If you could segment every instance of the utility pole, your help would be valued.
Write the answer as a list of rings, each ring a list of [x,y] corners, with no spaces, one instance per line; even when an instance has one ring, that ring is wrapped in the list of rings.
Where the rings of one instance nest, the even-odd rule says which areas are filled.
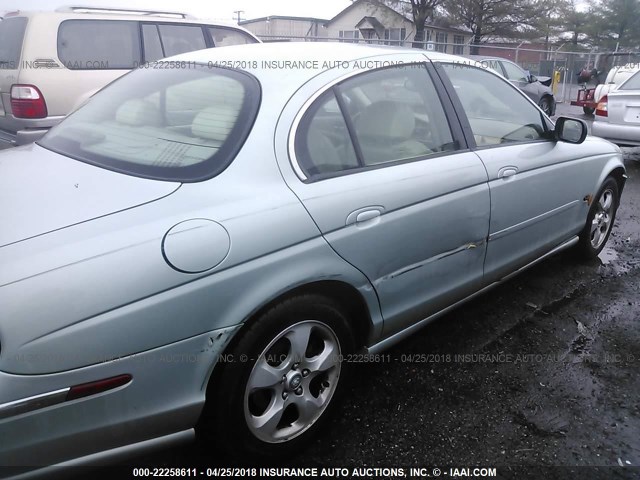
[[[238,10],[233,12],[236,16],[237,20],[237,24],[238,23],[242,20],[241,15],[246,12],[242,10]]]

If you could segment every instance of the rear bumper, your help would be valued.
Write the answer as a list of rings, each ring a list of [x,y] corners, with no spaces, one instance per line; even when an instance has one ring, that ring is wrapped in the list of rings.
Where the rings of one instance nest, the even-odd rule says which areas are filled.
[[[52,127],[58,124],[65,116],[51,116],[40,119],[23,119],[14,117],[9,111],[4,116],[0,116],[0,144],[18,146],[34,142],[41,138]]]
[[[9,145],[16,146],[27,144],[38,140],[48,132],[48,129],[30,129],[28,130],[22,130],[15,132],[0,130],[0,147]]]
[[[0,421],[0,466],[15,467],[11,472],[0,469],[0,478],[60,463],[187,430],[195,426],[204,405],[208,376],[237,327],[216,330],[152,350],[79,369],[44,375],[18,375],[0,372],[0,409],[5,415]],[[60,402],[33,403],[34,396],[56,391],[97,379],[112,377],[123,372],[130,374],[132,379],[128,384],[102,393]],[[19,410],[13,407],[20,403]]]
[[[591,130],[592,135],[604,138],[614,143],[619,145],[640,146],[640,125],[635,126],[620,124],[613,124],[606,121],[599,121],[597,120],[593,122]]]

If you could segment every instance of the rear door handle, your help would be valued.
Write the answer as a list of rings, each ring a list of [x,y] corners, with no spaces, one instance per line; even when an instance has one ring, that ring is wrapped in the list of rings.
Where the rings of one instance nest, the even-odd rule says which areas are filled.
[[[360,224],[365,222],[369,222],[376,219],[380,217],[384,211],[384,207],[380,206],[371,206],[369,207],[365,207],[354,211],[349,214],[346,220],[346,225],[356,224]]]
[[[506,178],[511,177],[517,174],[518,170],[517,167],[513,166],[507,166],[502,168],[501,168],[498,173],[498,177],[501,178]]]

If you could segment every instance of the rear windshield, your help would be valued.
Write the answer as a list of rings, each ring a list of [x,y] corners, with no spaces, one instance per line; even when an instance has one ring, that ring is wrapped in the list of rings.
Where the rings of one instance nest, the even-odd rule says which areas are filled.
[[[619,87],[621,91],[622,90],[640,90],[640,71],[638,72],[637,72]]]
[[[27,23],[27,18],[23,17],[15,17],[0,20],[0,69],[17,69],[19,63],[22,47],[24,35]]]
[[[188,68],[164,69],[142,69],[131,72],[98,93],[85,105],[51,130],[39,143],[43,147],[75,159],[109,169],[141,177],[172,181],[193,182],[213,177],[229,165],[243,144],[253,124],[260,102],[260,87],[258,81],[247,73],[228,69],[197,66],[190,63]]]

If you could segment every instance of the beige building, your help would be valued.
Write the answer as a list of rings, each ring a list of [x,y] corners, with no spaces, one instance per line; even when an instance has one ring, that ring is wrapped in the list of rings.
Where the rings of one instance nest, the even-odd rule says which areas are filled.
[[[324,25],[330,20],[307,17],[275,16],[271,16],[241,21],[237,23],[265,41],[273,41],[290,39],[295,40],[326,38],[328,33]]]
[[[381,3],[364,0],[357,0],[325,24],[327,37],[340,39],[340,41],[358,43],[363,42],[407,46],[411,46],[415,36],[415,28],[412,21],[408,18]],[[425,48],[452,54],[469,54],[470,33],[462,30],[441,25],[427,24],[425,28]]]

